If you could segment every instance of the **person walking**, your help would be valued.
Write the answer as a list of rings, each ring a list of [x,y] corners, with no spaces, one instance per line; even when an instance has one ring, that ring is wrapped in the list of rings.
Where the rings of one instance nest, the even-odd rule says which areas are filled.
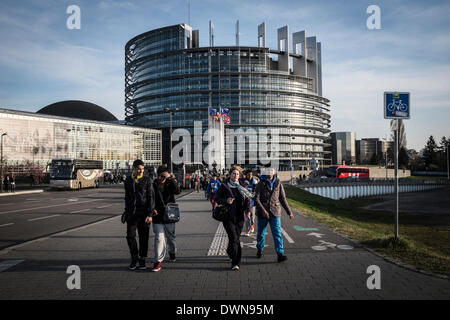
[[[11,185],[11,192],[15,193],[16,184],[15,181],[15,176],[13,173],[11,176],[10,187]]]
[[[198,176],[196,176],[195,179],[195,189],[197,192],[198,194],[200,190],[200,181]]]
[[[230,177],[225,180],[219,188],[215,197],[217,204],[228,206],[228,218],[222,222],[228,236],[228,247],[226,251],[231,261],[231,270],[239,270],[241,259],[241,250],[240,237],[244,223],[244,215],[250,213],[250,200],[253,195],[246,188],[247,186],[245,181],[239,179],[242,174],[242,169],[238,166],[234,166],[229,170]]]
[[[245,224],[245,228],[246,236],[250,236],[251,235],[249,234],[254,232],[254,222],[256,217],[255,214],[256,209],[255,206],[254,199],[251,199],[251,208],[250,213],[246,218]],[[246,177],[245,180],[248,184],[247,188],[250,192],[254,193],[256,188],[256,186],[259,181],[259,179],[253,176],[253,172],[251,169],[247,169],[245,173]]]
[[[6,175],[3,182],[4,184],[4,188],[5,192],[8,192],[9,191],[10,181],[9,175]]]
[[[217,175],[215,173],[206,188],[206,194],[212,205],[212,209],[216,209],[214,208],[218,205],[217,204],[214,199],[216,194],[216,193],[221,185],[220,181],[217,179]]]
[[[139,262],[138,269],[146,270],[145,261],[148,252],[149,230],[155,205],[155,194],[153,188],[152,181],[149,176],[144,176],[144,164],[142,160],[134,160],[132,175],[127,177],[124,183],[125,193],[125,211],[127,215],[127,241],[131,256],[131,263],[128,269],[135,270]],[[139,237],[139,248],[136,241],[136,230],[138,231]]]
[[[283,242],[281,230],[281,208],[283,207],[291,219],[295,218],[287,202],[283,185],[277,176],[274,168],[269,168],[265,170],[266,174],[261,176],[260,182],[257,184],[255,194],[256,214],[258,218],[257,243],[257,257],[261,258],[264,249],[267,224],[270,224],[271,229],[274,240],[276,253],[278,262],[282,262],[288,259],[284,254]]]
[[[169,173],[168,167],[160,166],[157,171],[157,177],[153,184],[155,191],[156,198],[154,215],[153,216],[153,230],[155,235],[154,242],[154,253],[155,251],[154,265],[152,271],[157,272],[161,270],[163,261],[167,250],[170,258],[169,262],[176,262],[176,240],[175,223],[168,223],[164,222],[165,206],[169,203],[175,203],[175,196],[181,193],[180,187],[175,177]]]

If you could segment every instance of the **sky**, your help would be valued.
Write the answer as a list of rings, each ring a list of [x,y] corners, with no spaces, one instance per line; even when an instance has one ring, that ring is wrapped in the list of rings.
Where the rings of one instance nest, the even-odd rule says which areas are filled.
[[[411,93],[411,119],[405,120],[407,147],[420,150],[432,134],[438,142],[442,136],[450,136],[450,1],[362,0],[271,1],[261,0],[190,0],[190,26],[200,30],[200,46],[207,46],[209,19],[215,24],[215,45],[235,45],[235,20],[240,22],[240,45],[257,46],[257,26],[265,20],[267,43],[270,48],[277,49],[276,38],[278,28],[288,25],[290,33],[306,30],[307,36],[316,36],[322,45],[323,96],[331,101],[331,131],[355,131],[357,138],[390,138],[389,121],[383,118],[383,91],[406,91]],[[99,1],[53,0],[1,0],[0,5],[0,107],[34,112],[49,104],[64,100],[85,100],[104,107],[120,119],[124,119],[124,49],[126,42],[138,34],[161,27],[188,22],[188,0],[138,0],[134,1],[106,0]],[[81,29],[68,30],[66,22],[71,15],[65,12],[71,4],[79,6],[81,13]],[[370,30],[366,23],[373,13],[366,13],[370,4],[380,7],[380,29]]]

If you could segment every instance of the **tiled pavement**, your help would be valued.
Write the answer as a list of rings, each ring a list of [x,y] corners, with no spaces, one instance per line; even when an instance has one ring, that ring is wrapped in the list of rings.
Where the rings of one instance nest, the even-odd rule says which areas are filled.
[[[118,216],[90,226],[60,234],[20,247],[0,256],[0,265],[12,260],[25,260],[0,273],[0,299],[206,299],[221,300],[228,299],[275,300],[298,299],[450,299],[450,281],[418,273],[390,263],[299,214],[292,220],[283,215],[282,225],[291,242],[284,238],[285,249],[289,259],[281,264],[277,263],[270,231],[267,237],[267,246],[262,259],[255,259],[254,237],[243,236],[243,259],[240,271],[231,271],[227,256],[207,255],[220,223],[211,218],[210,206],[201,193],[192,193],[179,199],[183,214],[182,220],[177,226],[178,261],[174,263],[164,262],[161,272],[139,271],[128,271],[129,255],[125,237],[125,226],[121,224]],[[368,277],[367,268],[372,265],[380,266],[381,273],[381,290],[368,290],[366,283]],[[68,290],[66,283],[69,276],[66,272],[69,265],[78,265],[81,270],[81,289]],[[153,249],[153,237],[151,234],[148,266],[152,265]]]

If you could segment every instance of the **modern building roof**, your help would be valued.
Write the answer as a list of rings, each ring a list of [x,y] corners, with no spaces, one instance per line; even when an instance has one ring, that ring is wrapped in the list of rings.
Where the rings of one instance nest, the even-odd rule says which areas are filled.
[[[37,111],[38,114],[43,114],[66,117],[90,120],[101,121],[118,121],[118,119],[111,113],[105,109],[95,104],[89,102],[76,100],[70,100],[66,101],[63,101],[51,104]]]

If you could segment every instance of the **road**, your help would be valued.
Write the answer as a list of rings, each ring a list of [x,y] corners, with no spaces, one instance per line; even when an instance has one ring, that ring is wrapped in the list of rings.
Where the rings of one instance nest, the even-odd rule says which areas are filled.
[[[101,199],[97,201],[68,205],[71,196],[59,193],[65,200],[54,200],[67,205],[58,207],[51,207],[39,214],[22,211],[8,214],[27,215],[19,220],[24,224],[38,222],[41,229],[47,232],[57,230],[56,226],[49,227],[62,216],[32,221],[27,220],[63,213],[69,217],[78,217],[71,224],[80,225],[89,221],[86,216],[95,215],[92,220],[110,217],[98,222],[46,237],[39,241],[30,242],[10,250],[0,251],[0,299],[152,299],[160,300],[187,299],[191,300],[210,299],[219,301],[231,299],[268,300],[329,299],[448,299],[450,295],[450,280],[416,272],[389,262],[297,212],[291,221],[285,213],[282,218],[283,238],[288,261],[277,264],[273,241],[269,229],[264,254],[261,259],[256,259],[255,236],[242,236],[243,257],[240,271],[230,271],[230,263],[225,253],[227,239],[220,223],[211,218],[210,205],[201,193],[185,194],[178,199],[182,212],[182,219],[177,225],[177,263],[164,262],[161,272],[131,271],[127,269],[130,259],[125,237],[125,227],[120,221],[122,189],[117,187],[71,193],[79,197],[78,202]],[[67,286],[68,266],[79,266],[81,288],[70,290]],[[367,269],[376,265],[380,271],[380,289],[369,289],[367,282],[371,275]],[[153,232],[151,232],[148,265],[153,263]],[[52,194],[44,194],[45,203],[32,205],[38,207],[51,205]],[[69,214],[68,212],[91,209],[87,212]],[[60,223],[58,227],[62,230],[70,226]],[[112,204],[107,208],[98,208],[107,204]]]
[[[0,198],[0,250],[18,244],[52,234],[77,227],[122,214],[124,206],[124,200],[123,185],[102,186],[98,189],[85,189],[78,191],[51,191],[35,194],[27,194],[3,197]]]

